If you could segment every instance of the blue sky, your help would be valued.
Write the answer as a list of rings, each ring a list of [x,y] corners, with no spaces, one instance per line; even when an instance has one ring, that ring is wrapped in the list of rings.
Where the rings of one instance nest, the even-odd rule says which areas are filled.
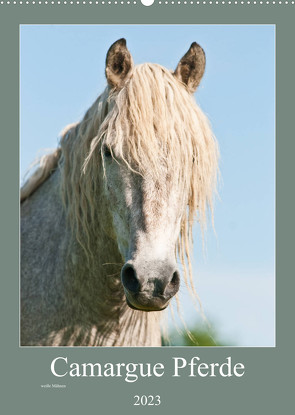
[[[59,133],[65,125],[80,119],[105,86],[104,65],[107,49],[116,40],[124,36],[135,63],[156,62],[173,70],[193,41],[197,41],[206,51],[207,65],[205,75],[195,96],[197,101],[209,118],[219,143],[221,156],[220,165],[222,180],[219,189],[220,199],[216,201],[215,216],[216,236],[209,226],[204,254],[197,227],[195,229],[194,268],[196,272],[196,284],[206,315],[215,327],[221,338],[233,344],[245,346],[274,346],[274,291],[275,163],[275,27],[271,25],[186,25],[179,26],[89,25],[22,25],[20,30],[21,48],[21,168],[21,178],[40,149],[57,147]],[[184,304],[185,320],[193,325],[197,318],[191,302],[187,300],[184,287],[181,299]]]

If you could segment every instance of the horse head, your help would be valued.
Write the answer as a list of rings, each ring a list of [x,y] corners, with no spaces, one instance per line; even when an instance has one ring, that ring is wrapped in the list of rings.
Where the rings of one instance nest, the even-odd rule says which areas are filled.
[[[134,66],[131,55],[127,48],[125,39],[120,39],[111,46],[107,54],[105,71],[109,87],[107,114],[100,129],[97,145],[92,145],[92,151],[99,147],[104,179],[103,192],[108,205],[112,221],[110,233],[115,235],[119,250],[126,263],[121,270],[121,278],[128,305],[132,308],[145,311],[157,311],[166,308],[171,298],[178,292],[180,284],[180,274],[177,263],[177,252],[183,258],[188,251],[193,215],[199,209],[199,218],[203,219],[206,204],[211,203],[211,193],[215,175],[216,161],[215,143],[204,118],[194,101],[192,95],[201,81],[205,67],[205,55],[203,49],[195,42],[180,61],[175,71],[171,72],[159,65],[149,64]]]

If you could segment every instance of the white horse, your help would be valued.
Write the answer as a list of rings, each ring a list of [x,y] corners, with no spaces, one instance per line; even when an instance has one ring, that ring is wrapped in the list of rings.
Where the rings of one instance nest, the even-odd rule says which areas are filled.
[[[205,53],[197,43],[193,43],[178,65],[174,73],[157,64],[134,65],[124,39],[120,39],[110,47],[106,60],[106,75],[108,86],[86,113],[82,121],[67,128],[63,134],[59,148],[53,153],[43,158],[38,169],[22,188],[21,247],[21,345],[157,346],[161,344],[159,317],[179,288],[180,276],[176,260],[178,254],[184,269],[184,278],[191,274],[189,250],[194,216],[204,226],[207,208],[212,209],[212,200],[216,185],[218,154],[217,145],[206,118],[194,101],[193,94],[200,82],[205,68]]]

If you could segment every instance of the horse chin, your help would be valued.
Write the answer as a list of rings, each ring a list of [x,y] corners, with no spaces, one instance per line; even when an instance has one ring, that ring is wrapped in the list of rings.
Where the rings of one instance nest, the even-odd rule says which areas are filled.
[[[162,311],[166,309],[168,307],[169,303],[168,301],[164,306],[165,307],[160,308],[150,307],[150,308],[146,306],[134,305],[130,302],[128,298],[126,296],[126,302],[129,307],[134,310],[139,311],[149,312]]]

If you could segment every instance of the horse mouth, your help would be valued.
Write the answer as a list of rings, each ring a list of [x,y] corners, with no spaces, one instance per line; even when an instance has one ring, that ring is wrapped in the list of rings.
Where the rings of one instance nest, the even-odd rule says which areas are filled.
[[[151,306],[151,307],[135,305],[131,303],[127,297],[126,295],[126,302],[129,307],[134,310],[139,311],[149,312],[162,311],[166,309],[168,307],[169,303],[168,301],[162,308]]]

